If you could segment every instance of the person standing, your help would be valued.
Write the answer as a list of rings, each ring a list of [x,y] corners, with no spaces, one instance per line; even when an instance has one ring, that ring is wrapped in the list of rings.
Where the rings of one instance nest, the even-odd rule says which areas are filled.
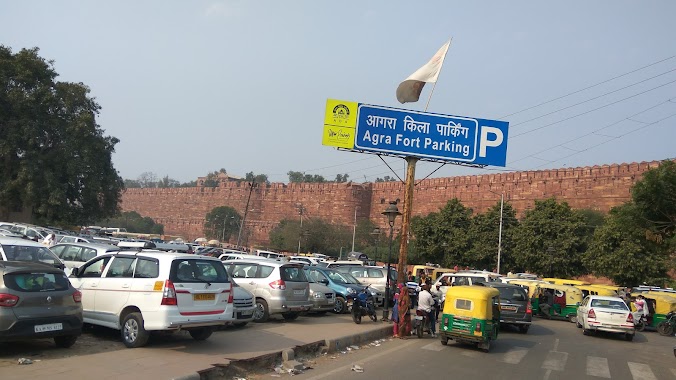
[[[395,338],[400,336],[398,335],[399,319],[399,311],[398,307],[399,293],[395,293],[394,296],[394,305],[392,311],[392,317],[391,319],[393,323],[393,335]],[[399,286],[399,291],[401,291],[401,289]]]
[[[410,302],[410,298],[408,292],[408,288],[403,284],[399,284],[400,289],[399,298],[397,302],[398,311],[399,317],[399,324],[398,329],[399,337],[406,339],[411,333],[411,325]]]

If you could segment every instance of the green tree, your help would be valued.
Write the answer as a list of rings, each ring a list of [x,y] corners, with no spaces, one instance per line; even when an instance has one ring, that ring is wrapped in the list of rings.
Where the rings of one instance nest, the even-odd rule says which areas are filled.
[[[585,221],[579,213],[574,212],[566,202],[558,203],[555,199],[551,198],[546,200],[536,201],[534,209],[526,211],[524,217],[518,227],[514,231],[514,256],[517,269],[523,270],[551,277],[571,277],[585,273],[582,263],[582,255],[586,247],[588,230],[585,225]]]
[[[341,183],[347,182],[349,177],[349,174],[345,173],[346,174],[337,174],[334,182]]]
[[[379,178],[376,178],[375,182],[393,182],[397,180],[396,178],[388,176],[384,176],[383,178],[377,177]]]
[[[431,213],[424,217],[413,217],[411,225],[411,229],[415,237],[415,242],[420,259],[425,262],[431,262],[450,267],[466,263],[466,253],[470,246],[470,242],[468,232],[470,225],[472,209],[466,207],[456,197],[435,213]]]
[[[247,182],[251,182],[268,184],[270,183],[267,175],[265,174],[256,174],[255,175],[253,171],[251,172],[246,173],[245,177],[245,181]]]
[[[223,173],[227,173],[226,169],[222,168],[218,171],[216,171],[208,173],[205,180],[203,184],[204,187],[217,187],[219,186],[219,182],[218,178],[219,174]]]
[[[316,175],[306,174],[302,172],[293,171],[289,171],[287,174],[289,178],[289,183],[322,183],[327,181],[322,175]]]
[[[0,45],[0,184],[0,219],[4,219],[12,212],[31,209],[33,217],[47,223],[53,223],[82,225],[116,214],[124,184],[112,164],[111,157],[118,139],[105,135],[95,120],[101,108],[89,95],[90,91],[85,84],[55,81],[57,75],[52,62],[40,57],[37,48],[23,49],[14,55],[10,48]]]
[[[606,223],[595,231],[594,237],[590,246],[584,257],[585,264],[594,274],[608,277],[618,284],[633,286],[645,283],[656,284],[664,284],[667,277],[667,271],[671,266],[669,262],[669,251],[666,246],[648,238],[646,223],[642,216],[642,209],[631,202],[624,205],[613,208],[606,219]]]
[[[471,244],[465,255],[464,264],[473,267],[492,271],[497,268],[497,257],[498,245],[500,238],[500,202],[496,202],[498,203],[482,214],[478,214],[472,217],[470,227],[468,233]],[[509,202],[504,202],[502,216],[502,234],[500,254],[501,261],[500,265],[502,273],[514,268],[515,264],[512,254],[514,245],[512,237],[514,229],[519,225],[515,211]]]
[[[96,222],[97,225],[109,227],[124,228],[129,232],[134,233],[163,234],[164,232],[164,225],[155,223],[153,219],[149,217],[144,217],[134,211],[130,211],[128,212],[124,212],[119,215]]]
[[[239,231],[239,227],[241,222],[241,217],[235,209],[229,206],[221,206],[213,208],[206,216],[205,219],[204,230],[207,238],[219,240],[223,242],[228,241],[232,235],[236,235]]]
[[[659,235],[656,239],[660,240],[671,241],[673,247],[673,240],[676,233],[676,162],[672,161],[663,161],[658,167],[645,173],[641,180],[635,184],[631,191],[633,201],[639,209],[641,218],[646,221],[646,227],[654,234]]]

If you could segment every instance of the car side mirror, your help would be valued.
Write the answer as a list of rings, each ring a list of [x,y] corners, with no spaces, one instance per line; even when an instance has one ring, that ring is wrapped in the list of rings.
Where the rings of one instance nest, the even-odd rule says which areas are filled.
[[[70,277],[77,277],[79,273],[79,268],[75,267],[73,268],[72,268],[71,272]]]

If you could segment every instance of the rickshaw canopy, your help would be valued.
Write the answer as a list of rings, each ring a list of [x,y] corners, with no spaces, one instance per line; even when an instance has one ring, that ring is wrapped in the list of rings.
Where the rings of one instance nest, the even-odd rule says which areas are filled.
[[[485,320],[489,320],[493,318],[494,300],[499,301],[499,291],[493,288],[478,286],[455,286],[447,289],[443,313],[448,314]]]
[[[582,301],[582,294],[581,290],[573,286],[563,285],[559,285],[548,283],[538,283],[537,286],[538,290],[549,289],[555,291],[564,292],[566,297],[566,305],[574,305]]]
[[[544,278],[541,280],[552,284],[561,285],[567,285],[571,286],[580,285],[591,285],[589,284],[591,283],[582,281],[569,279],[553,278]]]

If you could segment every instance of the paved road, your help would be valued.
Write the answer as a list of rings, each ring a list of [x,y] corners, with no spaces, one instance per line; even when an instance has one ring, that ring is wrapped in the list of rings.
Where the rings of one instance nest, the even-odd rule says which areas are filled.
[[[672,350],[676,338],[659,336],[656,332],[637,333],[633,342],[628,342],[621,338],[607,335],[597,336],[583,336],[582,331],[570,323],[562,321],[536,320],[536,324],[524,335],[509,329],[501,331],[498,341],[493,344],[489,353],[484,353],[471,346],[458,344],[450,341],[448,346],[444,346],[436,339],[429,337],[422,339],[390,340],[377,347],[364,348],[344,354],[332,355],[319,359],[313,364],[314,368],[293,378],[297,379],[362,379],[366,378],[389,379],[437,379],[450,378],[483,379],[531,379],[535,380],[580,379],[654,380],[676,378],[676,360]],[[355,363],[364,368],[363,374],[350,370]]]

